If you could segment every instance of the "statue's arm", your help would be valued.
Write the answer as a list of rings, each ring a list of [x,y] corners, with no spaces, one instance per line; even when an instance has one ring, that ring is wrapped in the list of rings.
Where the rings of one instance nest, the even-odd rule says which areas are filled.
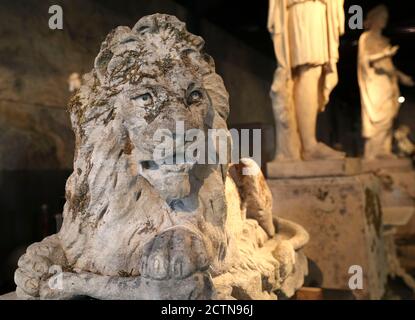
[[[399,48],[398,46],[394,46],[392,47],[388,47],[386,48],[382,51],[378,53],[370,54],[367,57],[367,58],[370,63],[374,63],[385,58],[389,58],[395,55],[397,52]]]
[[[269,0],[269,5],[268,18],[267,27],[268,31],[272,34],[274,33],[274,27],[275,13],[276,15],[275,9],[276,5],[275,5],[278,0]]]
[[[415,86],[415,83],[412,77],[399,70],[397,70],[397,75],[400,82],[402,84],[406,86],[412,87]]]

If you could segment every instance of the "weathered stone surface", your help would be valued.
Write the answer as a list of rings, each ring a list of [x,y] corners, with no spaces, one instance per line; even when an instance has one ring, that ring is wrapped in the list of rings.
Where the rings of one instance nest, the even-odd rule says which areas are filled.
[[[7,294],[1,295],[0,296],[0,300],[16,300],[18,299],[16,293],[14,292],[12,292]]]
[[[391,226],[398,227],[405,226],[409,223],[415,212],[415,207],[405,206],[400,206],[384,207],[383,205],[382,209],[383,215],[383,222],[385,226]]]
[[[389,265],[390,275],[394,277],[399,277],[411,288],[415,291],[415,280],[406,272],[412,268],[410,262],[413,258],[407,249],[413,247],[411,244],[415,234],[415,174],[410,159],[398,159],[363,161],[363,169],[374,172],[381,182],[381,191],[380,195],[382,208],[384,215],[384,223],[386,232],[385,241],[387,245],[388,261]],[[396,239],[400,241],[395,245]]]
[[[390,172],[405,172],[412,171],[413,169],[412,163],[411,159],[407,158],[398,158],[394,159],[380,159],[372,160],[362,159],[362,171],[367,173],[368,172],[375,172],[381,170],[386,170]]]
[[[415,172],[410,159],[401,158],[403,159],[375,160],[370,161],[364,160],[362,163],[363,170],[366,172],[373,172],[380,179],[381,185],[381,193],[380,195],[382,207],[388,215],[387,219],[396,226],[399,226],[398,235],[404,237],[410,237],[415,234],[415,217],[411,216],[415,209]],[[403,225],[406,220],[407,224]]]
[[[281,221],[282,232],[275,235],[275,223],[272,219],[272,203],[271,194],[259,169],[253,160],[243,160],[230,177],[227,165],[192,162],[166,164],[159,160],[174,158],[189,147],[189,143],[157,159],[154,152],[160,142],[153,137],[161,128],[178,136],[177,123],[182,122],[185,129],[198,129],[206,134],[209,128],[227,130],[225,121],[229,113],[228,95],[221,78],[215,71],[213,60],[203,50],[203,39],[187,32],[184,24],[172,16],[157,14],[140,19],[133,28],[119,27],[107,36],[96,59],[93,71],[84,76],[82,85],[69,106],[76,142],[74,171],[67,183],[63,226],[59,233],[30,246],[20,259],[15,276],[18,298],[67,299],[82,295],[103,299],[211,299],[218,296],[222,298],[276,298],[274,291],[278,290],[289,296],[301,285],[306,272],[305,259],[300,251],[308,240],[308,234],[299,226]],[[241,177],[244,167],[256,173],[249,177]],[[50,267],[57,271],[62,271],[52,276]]]
[[[364,285],[364,290],[357,290],[353,293],[360,298],[367,298],[378,299],[382,297],[388,271],[382,233],[383,229],[380,204],[378,180],[371,174],[354,176],[313,178],[301,179],[269,179],[268,183],[272,191],[275,205],[274,214],[289,219],[304,226],[310,234],[310,241],[304,251],[307,257],[315,263],[321,271],[323,276],[322,287],[336,289],[349,289],[349,280],[351,276],[348,272],[351,266],[356,265],[363,267]]]

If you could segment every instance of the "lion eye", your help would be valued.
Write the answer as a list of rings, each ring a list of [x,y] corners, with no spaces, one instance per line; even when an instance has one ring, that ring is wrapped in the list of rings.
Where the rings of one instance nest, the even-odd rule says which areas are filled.
[[[149,106],[153,104],[153,99],[151,94],[150,93],[146,93],[144,94],[143,94],[133,98],[132,100],[133,100],[137,103],[139,107],[145,107]]]
[[[189,105],[192,104],[199,102],[201,99],[202,101],[203,96],[202,92],[199,90],[193,90],[188,96],[187,102]]]

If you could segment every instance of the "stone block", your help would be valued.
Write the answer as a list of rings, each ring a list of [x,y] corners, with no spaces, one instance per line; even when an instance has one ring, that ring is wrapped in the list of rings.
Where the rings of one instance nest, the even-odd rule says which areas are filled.
[[[364,174],[347,176],[344,172],[343,176],[303,178],[267,179],[273,195],[274,205],[274,213],[280,217],[287,218],[302,225],[310,233],[310,241],[304,249],[306,256],[314,262],[321,271],[323,278],[321,286],[325,288],[349,290],[349,268],[354,265],[361,266],[363,271],[363,290],[357,290],[353,292],[358,299],[380,299],[383,295],[388,271],[383,240],[383,224],[379,196],[379,181],[373,174]]]
[[[267,173],[269,178],[303,178],[341,176],[346,176],[359,173],[361,170],[361,163],[360,159],[354,158],[345,158],[347,159],[331,160],[296,161],[274,161],[267,164]]]

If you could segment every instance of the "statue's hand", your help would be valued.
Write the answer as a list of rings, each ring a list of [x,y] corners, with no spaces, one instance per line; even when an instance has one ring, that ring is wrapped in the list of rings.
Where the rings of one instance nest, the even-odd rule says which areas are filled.
[[[203,271],[207,269],[209,265],[209,258],[204,241],[200,236],[193,232],[182,227],[176,227],[161,233],[144,245],[141,257],[140,266],[140,272],[142,277],[161,280],[168,279],[183,279],[198,271]]]
[[[267,26],[267,28],[270,34],[273,35],[275,32],[274,24],[272,23],[268,23]]]
[[[392,56],[396,55],[397,51],[398,53],[399,47],[400,46],[396,45],[392,47],[388,47],[386,50],[387,50],[387,54],[388,56]]]
[[[415,86],[415,82],[414,82],[413,78],[405,74],[401,73],[399,73],[399,79],[402,84],[406,86],[411,87]]]
[[[14,279],[17,286],[16,292],[18,297],[24,299],[35,299],[39,297],[39,291],[42,282],[47,280],[52,275],[50,272],[52,266],[58,265],[58,267],[64,265],[66,262],[65,256],[60,246],[59,241],[56,236],[51,236],[38,243],[35,243],[28,247],[27,252],[18,260],[18,269],[16,270]]]

